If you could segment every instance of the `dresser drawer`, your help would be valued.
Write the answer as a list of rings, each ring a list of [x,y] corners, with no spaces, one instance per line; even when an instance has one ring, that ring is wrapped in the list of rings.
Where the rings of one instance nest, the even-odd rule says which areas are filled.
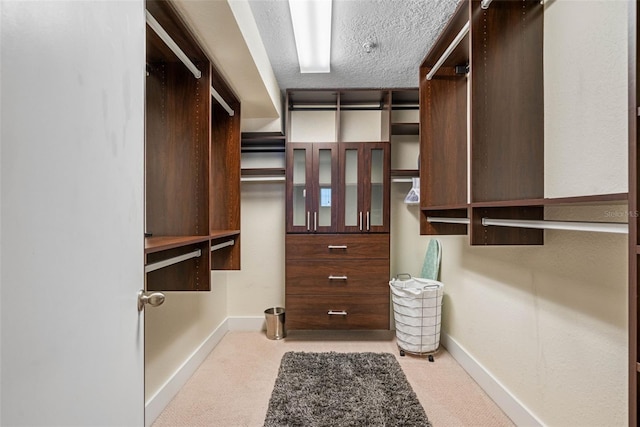
[[[298,235],[294,234],[287,234],[286,239],[286,259],[341,259],[364,258],[376,258],[389,259],[389,234],[321,234],[310,235],[302,234]]]
[[[389,295],[353,296],[335,296],[313,295],[309,296],[293,295],[286,295],[286,305],[285,326],[289,330],[304,329],[389,329]]]
[[[286,294],[327,294],[346,295],[389,294],[389,261],[382,259],[340,260],[295,260],[286,262]]]

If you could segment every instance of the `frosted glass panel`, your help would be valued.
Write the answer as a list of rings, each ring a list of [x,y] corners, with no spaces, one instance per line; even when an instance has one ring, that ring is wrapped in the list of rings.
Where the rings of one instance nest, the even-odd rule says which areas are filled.
[[[371,226],[382,226],[383,224],[384,185],[383,180],[384,175],[383,170],[384,151],[381,149],[373,149],[371,152],[371,200],[370,223]]]
[[[293,154],[293,226],[305,226],[306,225],[306,150],[300,149],[294,149]]]
[[[331,226],[331,216],[332,208],[331,203],[332,179],[332,167],[331,150],[327,149],[321,149],[319,152],[319,180],[320,186],[318,206],[318,226],[322,226],[324,227]]]
[[[345,221],[344,226],[358,226],[358,183],[357,179],[358,175],[358,151],[354,149],[345,150]]]

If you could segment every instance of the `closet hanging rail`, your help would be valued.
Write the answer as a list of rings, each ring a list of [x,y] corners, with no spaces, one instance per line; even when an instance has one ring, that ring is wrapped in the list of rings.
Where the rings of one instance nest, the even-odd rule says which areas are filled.
[[[211,252],[224,248],[229,246],[233,246],[235,244],[234,241],[235,240],[228,240],[228,241],[218,244],[212,246],[211,248]]]
[[[279,176],[269,177],[267,176],[263,177],[253,176],[250,176],[246,177],[241,177],[241,181],[244,182],[284,182],[286,178],[284,177]]]
[[[441,217],[427,217],[427,222],[432,223],[440,223],[461,224],[470,224],[470,219],[468,218],[463,218]]]
[[[230,116],[234,116],[235,112],[216,90],[212,87],[210,88],[212,97],[226,110],[229,115]]]
[[[470,27],[469,21],[463,27],[458,34],[447,48],[442,55],[431,69],[427,76],[426,75],[427,80],[431,80],[436,73],[449,56],[456,48],[463,38],[468,34]]]
[[[493,0],[482,0],[481,3],[481,8],[486,10],[487,8],[488,10],[489,6]]]
[[[628,234],[628,223],[594,222],[562,221],[534,220],[497,219],[486,218],[482,218],[482,225],[487,226],[498,226],[528,228],[562,230],[585,231],[624,234]]]
[[[201,256],[201,250],[197,250],[192,252],[164,260],[151,264],[145,265],[145,273],[147,273],[179,263],[185,261],[189,259],[196,258]]]
[[[202,75],[201,71],[196,66],[188,57],[159,23],[151,14],[147,9],[146,12],[146,22],[163,41],[193,74],[195,78],[200,79]]]

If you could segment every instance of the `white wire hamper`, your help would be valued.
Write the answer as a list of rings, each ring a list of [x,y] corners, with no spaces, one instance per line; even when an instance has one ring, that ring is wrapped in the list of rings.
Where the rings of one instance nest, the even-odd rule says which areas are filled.
[[[433,362],[433,355],[439,350],[441,323],[441,314],[444,285],[440,281],[418,278],[414,278],[407,274],[402,274],[388,282],[391,290],[395,322],[397,343],[401,357],[408,353],[421,356],[429,356],[429,360]],[[409,277],[402,281],[400,277]]]

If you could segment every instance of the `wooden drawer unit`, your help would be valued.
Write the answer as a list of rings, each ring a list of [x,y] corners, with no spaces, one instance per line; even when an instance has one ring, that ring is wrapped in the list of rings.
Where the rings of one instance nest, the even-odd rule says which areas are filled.
[[[322,235],[288,234],[286,238],[286,254],[287,260],[294,259],[342,259],[347,258],[351,259],[356,258],[362,259],[379,258],[389,259],[389,234],[371,234],[367,235],[355,234],[336,234]]]
[[[346,259],[329,261],[325,260],[297,260],[289,260],[286,265],[287,293],[299,295],[314,293],[325,294],[355,295],[384,294],[388,293],[389,262],[385,259],[357,260]]]
[[[287,234],[286,239],[286,327],[291,330],[300,329],[389,329],[389,234],[321,234],[309,235]]]
[[[287,329],[389,329],[389,298],[388,294],[366,296],[336,296],[314,295],[288,295],[286,302],[287,308],[286,317]]]

